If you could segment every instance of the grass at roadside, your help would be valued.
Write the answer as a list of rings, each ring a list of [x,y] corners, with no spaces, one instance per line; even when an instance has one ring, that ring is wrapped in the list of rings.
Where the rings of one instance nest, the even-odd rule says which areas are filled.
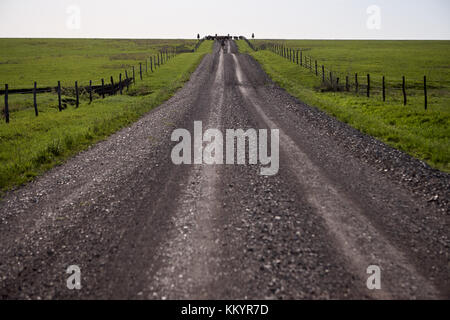
[[[427,76],[429,84],[435,83],[446,88],[450,88],[450,41],[401,41],[379,40],[260,40],[251,40],[257,48],[269,43],[283,45],[287,48],[302,49],[304,55],[313,57],[318,60],[319,65],[324,65],[334,72],[351,75],[358,73],[361,77],[371,73],[372,80],[380,83],[382,75],[386,76],[387,86],[400,85],[402,76],[406,77],[408,87],[413,87],[416,81],[421,88],[423,76]]]
[[[71,106],[59,113],[55,107],[44,108],[37,119],[29,109],[15,111],[10,124],[0,123],[0,189],[4,190],[19,185],[32,179],[52,167],[61,163],[69,157],[135,121],[144,114],[168,99],[189,79],[190,75],[196,68],[205,54],[211,52],[213,42],[207,41],[202,44],[197,52],[180,54],[168,62],[154,73],[146,75],[143,81],[137,80],[137,84],[130,88],[128,94],[112,96],[102,99],[95,100],[90,104],[85,95],[81,99],[81,106],[77,109]],[[39,95],[39,99],[54,99],[50,93],[47,97]]]
[[[193,49],[197,41],[193,40],[129,39],[0,39],[0,83],[3,89],[5,84],[9,85],[10,89],[25,88],[32,88],[35,80],[39,87],[48,86],[56,86],[58,79],[63,87],[68,86],[73,87],[75,81],[79,81],[80,85],[87,85],[91,79],[97,85],[102,77],[108,82],[112,75],[116,80],[119,73],[123,73],[125,69],[129,70],[131,66],[135,66],[156,54],[160,50],[166,48],[177,48],[180,53]]]
[[[445,95],[436,94],[430,97],[430,108],[426,112],[423,107],[423,96],[411,96],[406,107],[399,101],[389,101],[385,103],[379,98],[368,98],[344,92],[322,92],[320,80],[309,71],[294,64],[268,50],[252,51],[244,41],[238,41],[240,51],[251,54],[262,66],[271,78],[281,87],[285,88],[289,93],[310,105],[315,106],[325,111],[329,114],[365,133],[373,136],[396,148],[425,161],[432,166],[446,172],[450,172],[450,99]],[[412,52],[405,52],[404,55],[415,54]]]

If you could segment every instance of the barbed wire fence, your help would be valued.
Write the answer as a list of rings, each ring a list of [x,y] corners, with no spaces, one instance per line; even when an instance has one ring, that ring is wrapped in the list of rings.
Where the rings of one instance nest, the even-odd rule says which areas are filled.
[[[310,49],[292,48],[276,43],[265,43],[260,45],[256,49],[252,44],[251,48],[256,51],[261,50],[268,50],[309,71],[321,80],[320,91],[331,91],[352,93],[359,96],[366,96],[367,98],[380,97],[383,102],[391,101],[400,102],[407,106],[410,98],[419,96],[423,97],[423,104],[426,111],[429,107],[429,90],[441,89],[442,85],[436,81],[430,81],[425,74],[422,79],[407,79],[405,75],[398,79],[387,78],[386,76],[374,76],[370,74],[352,73],[345,73],[334,70],[330,67],[320,63],[319,60],[307,54]]]
[[[104,98],[109,95],[110,96],[118,94],[122,95],[125,90],[129,91],[129,87],[137,82],[137,77],[142,81],[147,74],[155,72],[160,67],[179,54],[187,52],[196,52],[203,41],[203,39],[197,42],[196,46],[192,49],[187,50],[184,48],[177,46],[160,49],[157,53],[147,57],[144,61],[125,69],[123,73],[119,73],[116,77],[112,76],[108,79],[102,78],[95,84],[91,79],[83,86],[77,81],[74,82],[74,86],[62,86],[61,81],[57,81],[54,87],[38,87],[37,81],[34,81],[34,86],[30,88],[10,88],[8,84],[5,84],[4,89],[0,89],[0,96],[4,96],[4,107],[2,111],[2,116],[5,122],[9,123],[11,119],[11,112],[9,104],[9,96],[17,94],[32,94],[34,114],[38,118],[39,112],[37,95],[44,93],[54,93],[57,97],[57,107],[60,112],[67,108],[67,104],[74,105],[76,109],[81,105],[80,96],[85,95],[91,104],[94,99]],[[70,98],[66,97],[62,97],[67,94]]]

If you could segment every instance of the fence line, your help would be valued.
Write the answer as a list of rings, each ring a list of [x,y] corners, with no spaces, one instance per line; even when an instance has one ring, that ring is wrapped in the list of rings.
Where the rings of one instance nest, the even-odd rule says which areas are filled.
[[[104,99],[106,95],[114,95],[118,93],[123,94],[124,87],[128,90],[131,85],[136,83],[135,72],[135,67],[132,65],[132,78],[128,78],[128,70],[125,70],[125,79],[122,79],[122,72],[118,77],[119,81],[115,83],[113,75],[110,78],[110,84],[105,84],[104,78],[101,79],[101,85],[92,85],[92,80],[89,80],[89,86],[79,86],[77,81],[74,82],[74,87],[61,87],[61,81],[58,81],[56,87],[43,87],[39,88],[35,80],[33,88],[10,89],[8,84],[5,84],[5,90],[0,89],[0,95],[4,95],[4,109],[3,111],[6,123],[10,122],[9,96],[12,94],[33,94],[33,106],[36,118],[39,114],[37,99],[37,94],[46,93],[56,93],[58,97],[58,109],[61,113],[65,108],[65,102],[73,102],[76,108],[80,106],[79,92],[85,92],[89,94],[89,103],[93,102],[93,92]],[[176,47],[160,49],[156,54],[151,57],[145,59],[145,74],[148,73],[148,63],[150,60],[150,69],[152,73],[157,69],[182,52]],[[62,99],[63,89],[73,91],[76,99]],[[139,70],[140,80],[143,80],[143,75],[144,71],[142,67],[142,62],[139,62]],[[199,41],[194,51],[198,48],[203,41]]]
[[[242,36],[241,37],[249,46],[253,51],[257,51],[255,47],[253,45],[246,37]]]
[[[401,85],[396,85],[391,83],[387,83],[385,76],[382,76],[380,86],[377,86],[370,74],[366,74],[366,83],[360,83],[358,72],[354,74],[354,82],[352,83],[348,74],[343,74],[332,70],[323,65],[319,65],[318,60],[302,53],[307,50],[288,48],[282,45],[270,43],[261,46],[262,51],[267,49],[291,62],[311,71],[316,76],[322,79],[323,90],[339,91],[353,93],[358,95],[364,93],[369,98],[375,96],[374,93],[381,93],[383,102],[386,102],[386,90],[392,91],[401,90],[401,94],[405,107],[408,103],[408,90],[406,77],[402,75]],[[428,87],[430,83],[425,76],[422,83],[423,87],[424,107],[426,111],[429,105],[428,96]],[[345,78],[345,85],[341,80]]]

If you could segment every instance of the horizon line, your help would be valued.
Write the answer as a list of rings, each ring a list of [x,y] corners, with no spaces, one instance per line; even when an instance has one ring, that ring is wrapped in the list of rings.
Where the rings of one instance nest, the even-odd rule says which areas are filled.
[[[248,40],[302,40],[325,41],[450,41],[450,38],[383,38],[319,38],[258,38],[252,39],[247,37]],[[159,37],[152,38],[138,37],[8,37],[0,36],[0,39],[42,39],[81,40],[197,40],[197,38],[193,38],[171,37],[167,38]]]

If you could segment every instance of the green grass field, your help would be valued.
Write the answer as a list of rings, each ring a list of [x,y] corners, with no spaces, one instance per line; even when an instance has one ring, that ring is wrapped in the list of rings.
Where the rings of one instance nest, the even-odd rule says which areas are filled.
[[[196,44],[196,40],[118,40],[96,39],[0,39],[0,84],[3,90],[4,84],[8,84],[11,89],[18,88],[32,88],[34,81],[37,81],[38,86],[56,86],[58,79],[63,86],[74,86],[74,82],[78,81],[83,85],[87,85],[90,79],[99,85],[101,78],[109,79],[112,75],[116,79],[125,70],[137,65],[164,48],[175,47],[183,51],[192,50]]]
[[[10,124],[5,124],[3,119],[0,125],[0,190],[4,190],[21,184],[32,179],[46,170],[62,162],[69,157],[131,123],[172,96],[189,78],[190,74],[194,71],[204,55],[212,51],[212,42],[208,41],[203,43],[195,53],[181,53],[159,68],[154,73],[148,72],[141,82],[137,77],[137,83],[122,95],[108,96],[104,99],[96,99],[89,105],[88,95],[81,95],[81,106],[77,109],[70,105],[60,113],[57,108],[57,96],[51,93],[38,95],[39,117],[35,118],[30,95],[11,95],[12,110]],[[135,43],[130,40],[107,41],[108,45],[102,49],[107,50],[110,45],[112,51],[94,59],[95,68],[91,70],[91,56],[69,55],[74,63],[78,58],[79,75],[95,74],[96,69],[101,76],[102,66],[113,65],[122,63],[108,58],[121,52],[126,55],[127,47],[124,43]],[[33,67],[32,58],[37,52],[50,52],[47,41],[42,41],[42,48],[36,45],[36,51],[30,51],[26,57],[26,49],[17,50],[23,53],[21,58],[26,67],[17,65],[18,69],[24,70]],[[168,42],[158,40],[156,47],[148,48],[148,53],[143,46],[137,45],[143,58]],[[56,70],[50,72],[42,75],[42,79],[52,82],[64,74]],[[175,41],[174,44],[196,43],[192,41]],[[85,46],[95,45],[93,40],[86,40]],[[18,83],[22,85],[28,82],[22,82],[17,78]],[[71,97],[70,92],[66,92],[65,97]],[[132,58],[128,63],[137,63]],[[77,51],[74,44],[72,50]],[[83,40],[76,40],[80,44]],[[3,110],[3,101],[0,105]],[[55,43],[61,43],[59,39]],[[66,50],[62,49],[58,54]]]
[[[379,83],[384,74],[388,83],[397,84],[401,83],[402,76],[406,77],[409,86],[414,86],[414,82],[421,82],[425,74],[430,82],[436,83],[445,88],[450,88],[450,41],[371,41],[329,40],[325,41],[317,40],[296,40],[278,41],[254,40],[255,47],[260,47],[265,44],[272,43],[284,45],[288,48],[304,50],[304,54],[318,59],[319,65],[323,64],[333,71],[352,75],[357,72],[362,76],[369,74]]]
[[[425,161],[432,166],[446,172],[450,171],[450,41],[293,41],[270,41],[258,40],[253,43],[262,50],[252,51],[244,41],[237,42],[241,52],[249,53],[258,61],[273,80],[290,93],[306,103],[319,108],[342,121],[397,148]],[[374,91],[371,98],[346,92],[324,91],[320,79],[308,70],[297,65],[263,48],[270,43],[284,44],[286,47],[307,49],[303,53],[318,59],[319,65],[324,64],[329,68],[343,74],[358,74],[363,75],[370,73],[375,87],[380,85],[383,74],[388,81],[387,101],[383,103],[380,92]],[[407,81],[408,105],[403,107],[401,91],[397,89],[401,84],[401,76],[406,75]],[[424,111],[423,82],[424,74],[429,78],[429,109]]]

